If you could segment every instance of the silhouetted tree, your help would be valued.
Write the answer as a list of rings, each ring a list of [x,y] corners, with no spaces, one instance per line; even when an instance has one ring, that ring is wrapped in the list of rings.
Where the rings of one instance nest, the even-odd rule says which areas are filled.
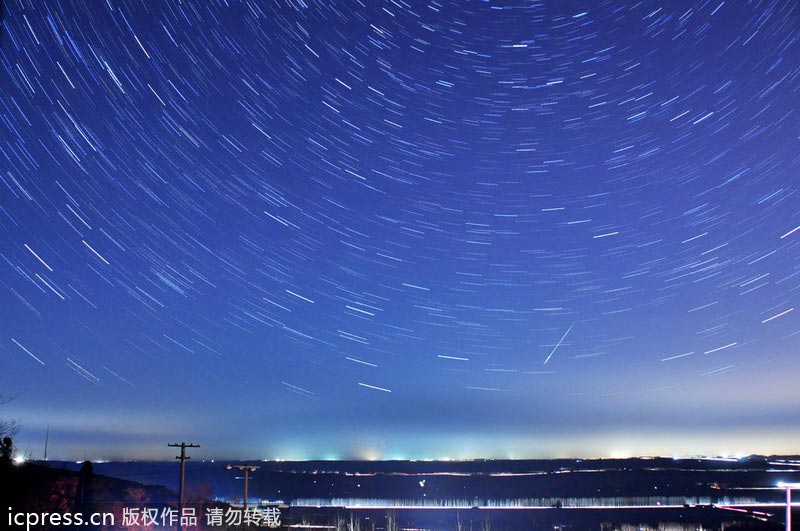
[[[0,438],[13,438],[19,430],[19,420],[15,419],[8,419],[0,418]],[[12,397],[0,394],[0,408],[1,408],[13,400],[15,399]]]
[[[11,437],[4,437],[0,443],[0,465],[7,466],[11,464],[13,453],[13,442]]]
[[[96,501],[96,480],[93,469],[93,464],[87,460],[82,465],[79,473],[74,506],[76,512],[80,512],[84,514],[89,514],[97,512]],[[86,526],[85,529],[89,530],[98,528],[98,526]]]
[[[137,507],[141,507],[145,504],[150,501],[150,497],[144,487],[138,486],[131,486],[126,488],[125,495],[126,501],[133,503]]]
[[[84,492],[88,487],[94,475],[93,468],[93,464],[88,460],[83,463],[79,472],[79,479],[77,496],[79,496],[78,503],[84,503]]]

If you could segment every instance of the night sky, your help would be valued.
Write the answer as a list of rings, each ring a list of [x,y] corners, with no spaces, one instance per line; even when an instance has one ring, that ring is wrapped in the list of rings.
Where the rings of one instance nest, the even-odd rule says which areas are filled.
[[[40,458],[49,424],[51,458],[173,457],[166,443],[184,440],[203,445],[192,456],[255,458],[429,458],[590,456],[797,452],[800,433],[800,192],[800,4],[794,1],[429,1],[34,1],[10,0],[3,11],[0,120],[0,393],[17,397],[0,414],[22,420],[18,448]]]

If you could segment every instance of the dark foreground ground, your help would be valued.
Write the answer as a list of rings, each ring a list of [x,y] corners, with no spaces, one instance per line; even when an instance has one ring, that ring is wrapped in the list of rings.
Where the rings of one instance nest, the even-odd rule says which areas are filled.
[[[800,482],[800,459],[793,457],[753,457],[737,460],[705,459],[546,460],[429,462],[400,461],[388,462],[247,462],[257,467],[249,481],[250,507],[267,500],[282,503],[279,510],[281,529],[329,529],[353,531],[424,529],[432,531],[613,530],[784,530],[785,491],[776,487],[779,482]],[[42,511],[113,510],[121,520],[124,507],[176,507],[178,463],[156,462],[94,463],[90,479],[79,471],[81,464],[62,462],[26,464],[1,471],[3,504],[15,511]],[[238,474],[225,468],[226,462],[190,462],[187,466],[187,503],[196,508],[200,528],[210,506],[236,511],[223,502],[241,505],[243,486]],[[228,522],[210,528],[223,529]]]

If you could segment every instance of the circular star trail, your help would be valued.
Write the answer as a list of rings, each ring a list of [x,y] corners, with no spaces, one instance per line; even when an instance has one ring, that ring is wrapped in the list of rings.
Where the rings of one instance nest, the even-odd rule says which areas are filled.
[[[800,259],[798,3],[786,1],[624,2],[203,1],[199,2],[92,1],[10,2],[3,12],[0,186],[0,385],[23,422],[22,440],[35,448],[47,424],[63,458],[89,449],[93,455],[145,456],[179,433],[199,440],[211,455],[251,457],[514,457],[674,452],[787,451],[797,430]]]

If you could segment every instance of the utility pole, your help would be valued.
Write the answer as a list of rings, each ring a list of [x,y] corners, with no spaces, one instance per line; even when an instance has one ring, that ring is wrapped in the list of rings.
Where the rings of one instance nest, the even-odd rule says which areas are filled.
[[[182,443],[171,443],[167,445],[170,447],[181,447],[181,452],[180,456],[176,456],[176,459],[180,459],[181,462],[180,467],[179,502],[179,510],[182,514],[184,504],[185,486],[185,461],[191,458],[186,455],[186,448],[199,448],[200,445],[192,443],[180,442]]]
[[[778,487],[786,490],[786,500],[785,527],[786,531],[792,531],[792,489],[800,489],[800,483],[793,483],[779,482]]]
[[[243,513],[246,513],[247,508],[248,496],[248,487],[249,473],[257,470],[261,466],[249,465],[232,465],[230,464],[226,466],[226,470],[236,469],[244,472],[244,488],[243,509]]]

